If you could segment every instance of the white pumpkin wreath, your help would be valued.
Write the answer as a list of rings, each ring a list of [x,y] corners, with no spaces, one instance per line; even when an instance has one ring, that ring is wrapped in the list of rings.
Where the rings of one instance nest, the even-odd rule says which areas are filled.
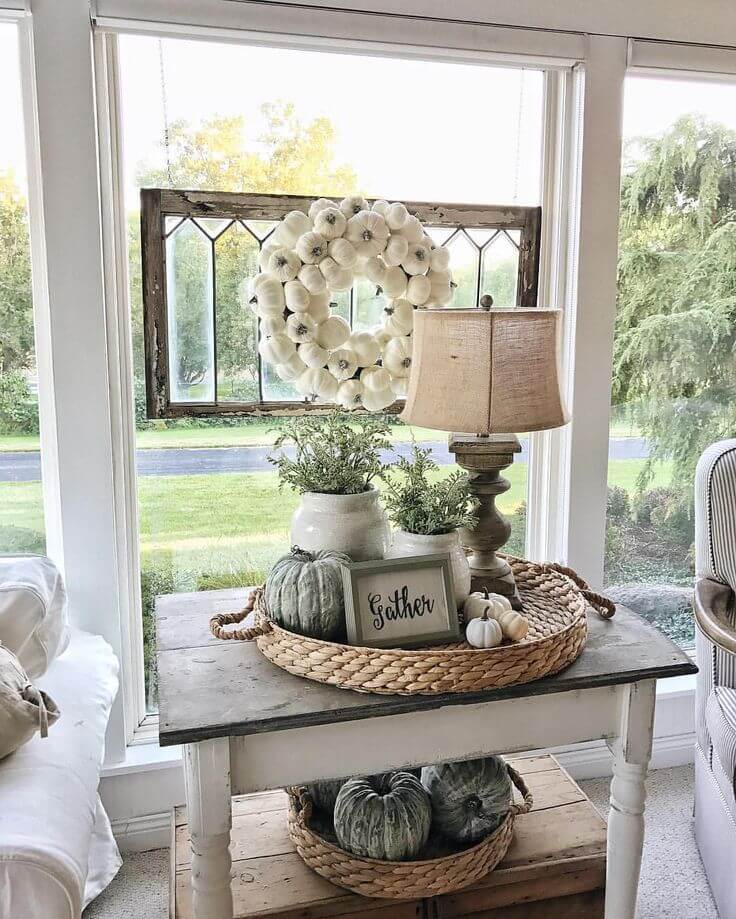
[[[313,201],[307,214],[296,210],[287,214],[262,248],[258,258],[260,272],[249,282],[248,301],[259,320],[260,334],[259,353],[266,364],[273,365],[279,378],[292,384],[303,397],[325,403],[334,402],[347,409],[363,408],[375,412],[383,410],[398,397],[405,397],[412,357],[413,309],[446,306],[452,300],[454,284],[449,270],[449,251],[435,244],[416,216],[410,214],[404,204],[377,200],[371,205],[363,198],[355,195],[338,202],[323,198]],[[366,276],[386,299],[382,324],[369,331],[352,331],[348,321],[332,312],[332,294],[350,290],[356,277]]]

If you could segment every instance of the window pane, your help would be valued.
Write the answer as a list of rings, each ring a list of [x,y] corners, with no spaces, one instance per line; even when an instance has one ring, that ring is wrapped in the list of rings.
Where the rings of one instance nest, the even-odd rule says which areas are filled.
[[[734,434],[736,383],[736,365],[734,361],[736,276],[734,272],[736,181],[736,86],[707,83],[629,78],[626,85],[624,170],[621,193],[619,280],[613,375],[613,399],[609,457],[609,487],[606,580],[613,595],[639,611],[682,645],[692,645],[694,636],[691,602],[694,568],[693,481],[698,456],[708,444]]]
[[[141,529],[142,598],[145,617],[148,705],[155,708],[151,613],[156,594],[257,584],[289,545],[289,523],[298,497],[278,488],[278,478],[267,458],[279,419],[146,421],[144,406],[138,193],[141,186],[338,196],[353,192],[392,200],[534,205],[539,204],[543,80],[539,71],[379,58],[331,53],[120,36],[126,193],[129,216],[131,291],[138,435],[138,480]],[[204,385],[216,386],[219,399],[250,399],[257,395],[258,381],[254,368],[257,332],[241,295],[241,283],[253,270],[257,249],[239,227],[198,220],[202,237],[185,237],[195,250],[179,253],[178,331],[195,325],[203,351],[195,368],[181,365],[180,382],[194,400]],[[507,278],[512,239],[469,238],[455,268],[468,300],[476,295],[475,273],[484,245],[483,278],[502,303],[512,302],[515,277]],[[511,550],[523,551],[526,454],[508,472],[514,488],[500,499],[500,508],[516,513]],[[379,321],[382,304],[367,281],[356,288],[351,318],[356,328],[370,328]],[[211,242],[215,247],[217,355],[207,352],[213,278],[204,251]],[[443,432],[414,430],[416,441],[430,447],[445,470],[452,462]],[[265,368],[261,393],[265,400],[294,399],[294,387]],[[437,123],[437,93],[452,103],[452,124]],[[478,86],[494,101],[492,118],[478,118]],[[401,87],[414,87],[411,105],[389,105],[386,101]],[[393,436],[396,449],[407,451],[412,431],[396,423]],[[262,241],[274,228],[268,221],[249,221],[246,228]],[[170,247],[184,226],[173,220],[166,228]],[[350,296],[339,297],[339,314],[351,319]],[[447,242],[448,232],[436,230],[437,242]]]
[[[0,553],[45,552],[45,542],[38,429],[38,388],[34,336],[25,163],[20,78],[16,26],[0,22],[0,160]]]

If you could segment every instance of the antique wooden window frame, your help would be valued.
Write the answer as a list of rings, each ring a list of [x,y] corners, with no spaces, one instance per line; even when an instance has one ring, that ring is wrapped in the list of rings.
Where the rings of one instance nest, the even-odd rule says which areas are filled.
[[[260,195],[248,193],[204,192],[173,189],[148,188],[141,190],[141,233],[147,414],[153,419],[214,415],[275,415],[328,410],[329,406],[307,401],[258,401],[254,402],[218,401],[216,387],[214,401],[198,402],[175,402],[171,398],[166,277],[166,218],[201,218],[261,221],[278,220],[293,209],[305,210],[314,198],[305,196]],[[464,228],[520,232],[516,306],[535,307],[537,302],[541,240],[541,207],[489,206],[409,202],[406,207],[427,226],[452,228],[461,232]],[[398,399],[387,411],[399,412],[404,402]],[[480,294],[480,270],[476,302]]]

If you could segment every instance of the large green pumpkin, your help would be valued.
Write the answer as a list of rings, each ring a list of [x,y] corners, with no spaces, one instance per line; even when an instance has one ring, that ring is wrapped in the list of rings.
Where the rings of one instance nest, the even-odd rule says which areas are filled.
[[[332,817],[338,793],[348,779],[346,778],[331,780],[324,780],[307,785],[306,789],[315,808]],[[372,782],[386,782],[392,773],[385,773],[370,777]],[[420,778],[421,770],[408,768],[403,771]]]
[[[508,813],[512,800],[512,784],[504,761],[500,757],[492,756],[480,759],[424,767],[422,771],[422,783],[429,794],[432,808],[433,828],[454,841],[473,844],[496,830]]]
[[[265,598],[270,615],[287,630],[306,636],[326,640],[331,640],[342,637],[345,632],[345,619],[342,565],[349,564],[351,560],[346,554],[332,551],[309,552],[293,547],[290,553],[277,561],[269,573],[265,586]]]
[[[392,861],[408,860],[417,857],[427,842],[432,817],[429,798],[419,779],[410,773],[396,772],[377,776],[351,779],[340,789],[335,803],[334,822],[337,839],[343,848],[359,856]]]

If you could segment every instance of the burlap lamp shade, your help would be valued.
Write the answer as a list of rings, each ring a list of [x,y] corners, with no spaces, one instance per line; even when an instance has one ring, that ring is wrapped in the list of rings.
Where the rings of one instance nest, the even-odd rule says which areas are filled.
[[[522,448],[515,434],[559,427],[569,420],[560,394],[558,345],[561,317],[559,310],[539,309],[490,309],[491,297],[482,298],[483,309],[462,309],[416,310],[414,314],[412,368],[402,420],[418,426],[452,432],[449,447],[459,465],[468,472],[472,491],[478,503],[477,523],[473,530],[461,529],[461,539],[468,550],[473,590],[487,590],[506,595],[517,609],[522,606],[508,562],[496,553],[507,541],[511,531],[510,522],[495,508],[496,497],[509,489],[509,482],[499,474]]]
[[[433,429],[480,434],[530,432],[558,427],[568,421],[560,393],[557,346],[561,311],[545,309],[450,309],[418,310],[414,314],[412,370],[402,419],[409,423]]]

